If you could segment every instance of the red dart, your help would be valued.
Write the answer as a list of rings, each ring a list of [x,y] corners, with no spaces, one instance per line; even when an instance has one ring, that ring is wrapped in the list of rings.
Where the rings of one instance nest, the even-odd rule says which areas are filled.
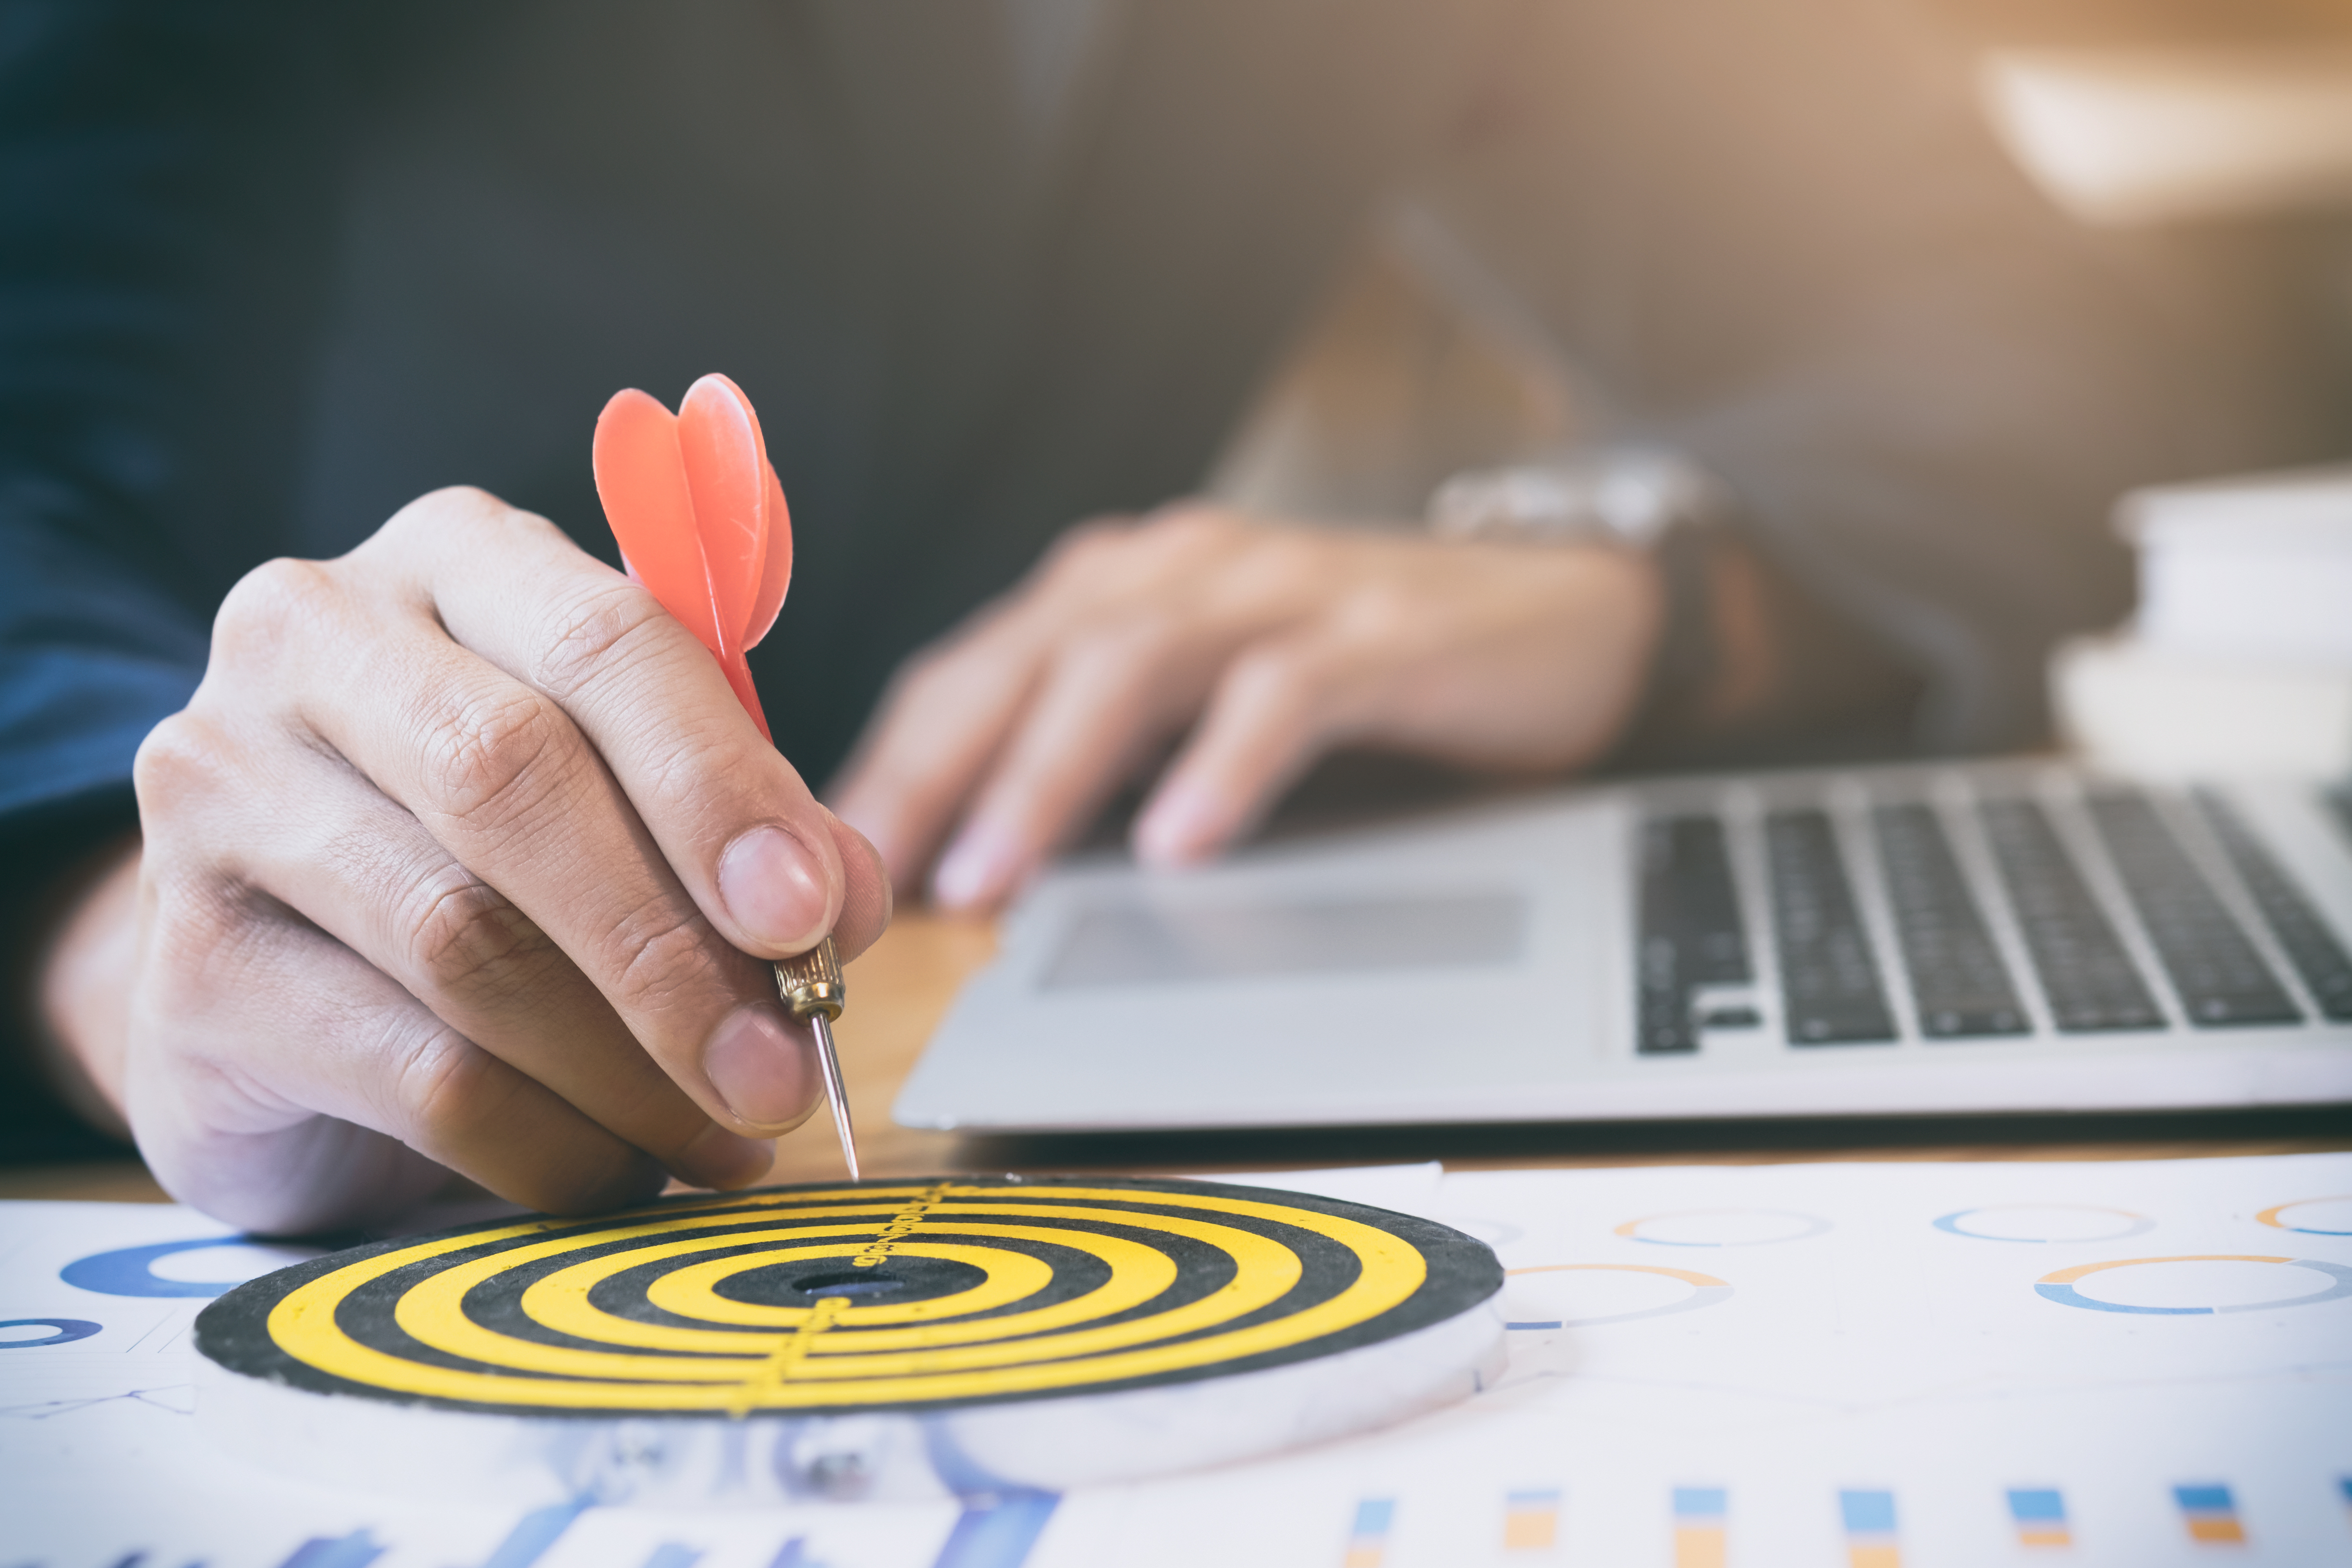
[[[614,395],[597,420],[592,458],[599,495],[630,574],[708,647],[763,737],[773,742],[744,655],[772,629],[788,589],[793,554],[789,512],[750,400],[727,376],[711,374],[692,384],[675,416],[650,395],[630,388]],[[775,965],[779,994],[794,1016],[811,1026],[845,1163],[853,1181],[859,1173],[853,1128],[830,1026],[841,1011],[845,988],[831,935],[807,952]]]
[[[596,423],[593,465],[600,498],[630,573],[709,649],[764,737],[772,737],[744,657],[772,628],[789,585],[792,556],[790,516],[751,402],[730,379],[712,374],[693,384],[676,416],[643,391],[625,390],[613,396]]]

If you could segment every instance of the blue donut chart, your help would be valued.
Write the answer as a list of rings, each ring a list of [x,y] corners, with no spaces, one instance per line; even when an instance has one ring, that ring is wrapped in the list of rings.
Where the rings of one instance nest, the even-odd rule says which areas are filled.
[[[2085,1265],[2053,1272],[2036,1283],[2033,1289],[2044,1299],[2059,1305],[2115,1313],[2176,1316],[2215,1315],[2311,1305],[2352,1297],[2352,1267],[2305,1258],[2246,1255],[2186,1255],[2127,1259]],[[2085,1295],[2076,1289],[2075,1280],[2107,1269],[2159,1264],[2205,1261],[2278,1264],[2313,1270],[2334,1279],[2331,1289],[2263,1301],[2216,1306],[2152,1306],[2109,1302]]]
[[[1931,1223],[1935,1228],[1969,1239],[2014,1244],[2051,1245],[2052,1237],[1996,1236],[1963,1228],[1962,1222],[1973,1215],[2010,1210],[2040,1209],[2063,1209],[2114,1215],[2126,1222],[2122,1228],[2091,1236],[2059,1238],[2065,1244],[2089,1244],[2122,1239],[2147,1233],[2157,1223],[2150,1217],[2107,1205],[2034,1203],[1991,1205],[1960,1210],[1937,1217]]]
[[[47,1327],[55,1331],[47,1337],[33,1339],[0,1339],[0,1350],[33,1348],[68,1343],[90,1337],[100,1331],[101,1324],[85,1320],[58,1317],[37,1317],[16,1320],[0,1321],[0,1330],[32,1327]]]
[[[151,1266],[160,1258],[181,1252],[246,1243],[251,1238],[232,1234],[122,1248],[88,1256],[67,1265],[59,1273],[65,1283],[97,1293],[134,1298],[215,1298],[244,1280],[196,1281],[167,1279],[154,1275]]]
[[[2287,1211],[2317,1204],[2347,1201],[2343,1195],[2330,1195],[2322,1197],[2296,1200],[2274,1205],[2255,1215],[2257,1222],[2280,1229],[2305,1234],[2335,1237],[2352,1236],[2352,1230],[2340,1230],[2311,1226],[2291,1224],[2280,1216]]]

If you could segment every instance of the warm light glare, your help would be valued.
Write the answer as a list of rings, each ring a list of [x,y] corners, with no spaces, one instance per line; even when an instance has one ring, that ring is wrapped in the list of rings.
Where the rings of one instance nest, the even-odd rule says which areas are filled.
[[[2046,195],[2081,219],[2101,223],[2140,223],[2352,201],[2352,48],[2305,47],[2301,48],[2000,51],[1987,57],[1979,87],[1987,113],[2010,151]]]

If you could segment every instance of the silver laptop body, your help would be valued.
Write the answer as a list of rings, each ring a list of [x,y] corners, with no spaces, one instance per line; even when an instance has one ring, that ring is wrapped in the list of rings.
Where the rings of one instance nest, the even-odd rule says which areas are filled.
[[[1196,872],[1149,875],[1111,856],[1071,861],[1045,877],[1006,917],[1000,956],[962,992],[894,1109],[905,1126],[1009,1133],[1170,1128],[2149,1110],[2352,1101],[2352,797],[2305,782],[2161,786],[2098,779],[2061,764],[2001,762],[1683,779],[1595,787],[1248,849]]]

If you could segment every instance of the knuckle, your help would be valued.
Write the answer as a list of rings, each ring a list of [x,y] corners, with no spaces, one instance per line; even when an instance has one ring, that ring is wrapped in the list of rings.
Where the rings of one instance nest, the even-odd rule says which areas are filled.
[[[527,819],[548,799],[558,793],[578,763],[573,730],[553,703],[519,685],[507,690],[460,697],[434,716],[424,737],[421,773],[435,808],[476,826],[495,828]]]
[[[453,526],[491,522],[513,510],[493,494],[472,485],[453,485],[429,491],[406,503],[392,515],[378,531],[376,538],[389,544],[405,543],[413,534],[445,532]]]
[[[221,739],[208,722],[184,710],[163,720],[142,741],[133,759],[132,782],[143,824],[168,820],[173,810],[210,792],[216,784],[225,767],[226,752]]]
[[[233,665],[268,660],[278,655],[289,637],[324,617],[337,591],[332,569],[323,563],[278,557],[251,569],[230,589],[215,616],[213,639],[214,658]]]
[[[519,1074],[500,1070],[501,1065],[454,1028],[442,1025],[423,1030],[397,1054],[386,1079],[386,1090],[397,1121],[418,1130],[435,1145],[462,1141],[476,1129],[494,1128],[508,1121],[523,1081]]]
[[[1229,686],[1257,702],[1294,710],[1313,707],[1329,685],[1329,672],[1323,662],[1291,646],[1268,646],[1248,649],[1234,660],[1228,676]]]
[[[651,593],[626,581],[598,585],[566,598],[551,610],[545,633],[538,640],[541,649],[528,675],[532,684],[563,702],[602,678],[607,678],[660,643],[660,629],[671,622]]]
[[[1089,626],[1074,633],[1062,650],[1061,663],[1096,676],[1144,679],[1171,659],[1184,640],[1182,618],[1165,610],[1138,608],[1118,620]]]
[[[614,965],[616,1000],[633,1009],[658,1014],[730,988],[729,965],[720,953],[718,939],[698,912],[662,902],[637,911],[614,930],[609,942],[618,960]]]
[[[509,999],[535,988],[559,950],[541,930],[501,894],[456,867],[420,890],[423,910],[408,923],[407,944],[415,970],[444,996],[470,1004]]]
[[[1045,556],[1036,578],[1041,587],[1049,592],[1066,593],[1083,590],[1117,574],[1148,530],[1122,518],[1096,518],[1074,525],[1056,539]]]

